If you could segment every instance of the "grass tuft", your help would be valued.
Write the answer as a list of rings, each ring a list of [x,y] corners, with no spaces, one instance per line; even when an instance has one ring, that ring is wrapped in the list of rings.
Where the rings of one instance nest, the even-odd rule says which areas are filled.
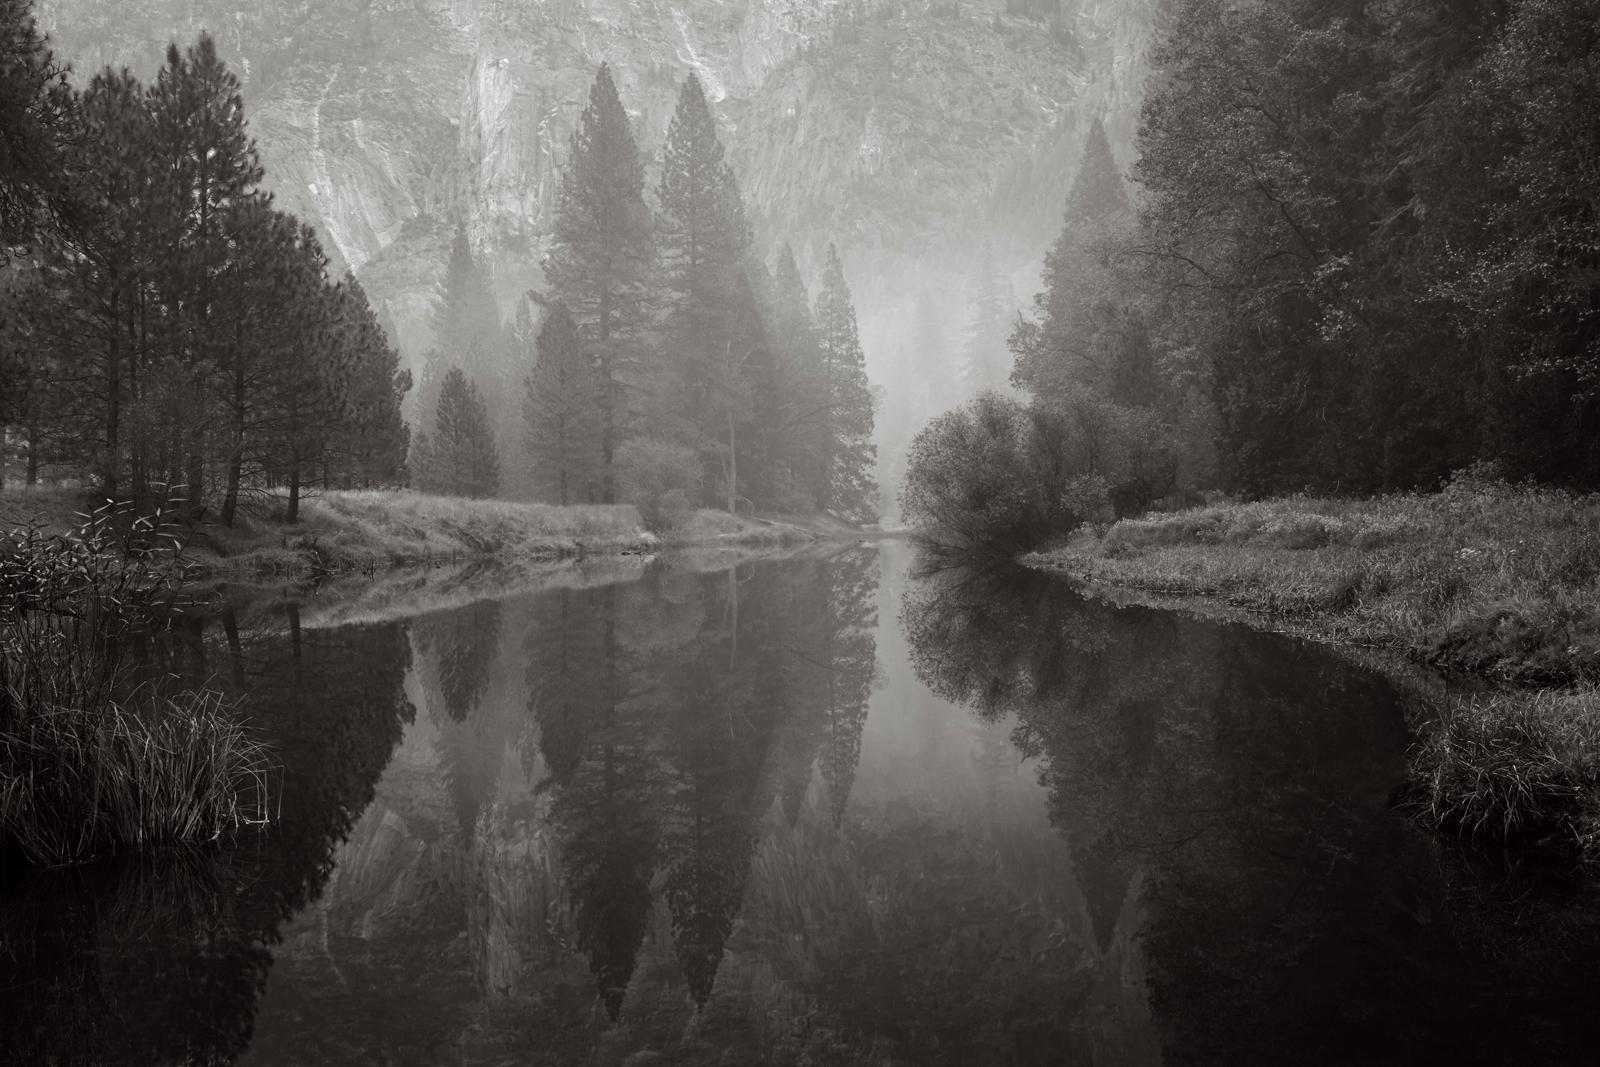
[[[1428,822],[1474,841],[1515,842],[1547,838],[1589,866],[1600,862],[1600,692],[1588,691],[1503,694],[1463,701],[1426,733],[1413,751],[1410,770],[1418,807]]]
[[[57,867],[86,861],[124,848],[211,840],[242,827],[264,825],[268,820],[268,752],[214,692],[200,692],[153,702],[147,711],[136,715],[115,704],[96,710],[50,709],[32,713],[0,734],[0,851],[12,851],[31,866]]]

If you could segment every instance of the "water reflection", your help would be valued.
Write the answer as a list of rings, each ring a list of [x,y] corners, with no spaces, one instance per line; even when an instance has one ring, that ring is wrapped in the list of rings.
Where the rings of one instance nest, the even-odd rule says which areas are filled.
[[[1012,1064],[1462,1062],[1562,1062],[1585,1035],[1593,955],[1582,908],[1565,907],[1562,934],[1531,947],[1502,910],[1459,907],[1483,887],[1388,807],[1406,740],[1393,691],[1326,653],[1272,636],[1081,600],[1059,584],[1020,571],[908,573],[909,554],[894,546],[759,562],[667,560],[623,573],[581,567],[509,597],[478,581],[428,599],[426,614],[327,629],[340,612],[317,605],[187,622],[141,651],[147,673],[211,679],[238,692],[284,759],[283,824],[261,840],[199,857],[26,879],[10,887],[0,931],[0,1028],[20,1062]]]
[[[53,875],[7,880],[0,929],[0,1025],[10,1062],[82,1064],[232,1062],[251,1042],[256,1004],[266,983],[281,926],[324,892],[337,848],[365,809],[411,710],[401,689],[410,656],[402,634],[391,626],[304,633],[291,609],[278,633],[241,639],[237,620],[230,616],[213,642],[198,620],[182,620],[168,637],[137,650],[148,672],[186,687],[206,681],[247,695],[249,711],[280,748],[280,829],[232,848],[152,854]]]
[[[1594,1031],[1588,1008],[1571,993],[1596,977],[1593,930],[1535,952],[1517,926],[1536,910],[1494,907],[1488,885],[1464,887],[1483,906],[1465,914],[1452,894],[1452,879],[1475,881],[1463,858],[1444,853],[1390,809],[1406,741],[1397,696],[1384,682],[1313,646],[1172,614],[1085,601],[1027,571],[932,570],[906,597],[904,618],[917,670],[935,692],[1009,725],[1017,749],[1038,757],[1052,824],[1070,845],[1076,886],[1092,926],[1094,952],[1125,986],[1147,990],[1150,1019],[1120,1007],[1144,1034],[1123,1033],[1105,1049],[1114,1061],[1161,1058],[1174,1063],[1459,1063],[1566,1062]]]

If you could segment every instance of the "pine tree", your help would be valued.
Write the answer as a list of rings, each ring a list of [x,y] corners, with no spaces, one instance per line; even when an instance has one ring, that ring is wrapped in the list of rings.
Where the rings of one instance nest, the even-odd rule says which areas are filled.
[[[991,246],[985,241],[978,264],[969,282],[969,320],[962,354],[960,379],[963,393],[969,398],[985,391],[1005,388],[1008,376],[1007,332],[1010,304],[1004,283],[995,268]]]
[[[72,211],[69,194],[67,142],[72,135],[74,97],[66,78],[66,68],[55,59],[48,38],[39,33],[31,11],[31,0],[0,0],[0,265],[5,262],[9,250],[32,243]]]
[[[410,372],[401,368],[399,355],[354,274],[348,274],[339,287],[337,302],[338,325],[350,354],[348,381],[336,444],[338,472],[346,487],[357,485],[365,487],[392,485],[400,480],[405,462],[409,432],[401,414],[402,401],[412,384]]]
[[[459,367],[450,367],[443,379],[435,419],[435,435],[432,440],[428,490],[442,494],[482,498],[495,496],[499,487],[499,460],[482,399],[476,387]]]
[[[207,445],[216,415],[209,381],[229,359],[226,348],[238,340],[219,325],[219,311],[229,295],[221,279],[231,254],[225,223],[230,211],[263,194],[257,189],[263,174],[254,143],[246,131],[239,81],[219,59],[212,37],[202,32],[196,44],[181,55],[176,45],[169,46],[166,63],[149,93],[155,121],[155,153],[162,169],[152,187],[160,199],[152,206],[160,217],[157,226],[166,245],[161,250],[166,268],[162,285],[170,307],[177,308],[171,338],[186,381],[177,389],[170,418],[183,429],[174,435],[174,470],[181,470],[192,512],[203,508]]]
[[[856,521],[872,522],[877,516],[877,491],[874,479],[876,448],[872,441],[874,426],[874,403],[852,301],[836,249],[830,244],[815,312],[819,332],[828,407],[828,429],[823,480],[817,491],[819,507]]]
[[[790,246],[786,243],[780,250],[770,289],[769,334],[775,346],[775,382],[772,395],[778,405],[771,425],[777,427],[778,439],[774,446],[783,469],[781,490],[809,498],[808,506],[816,507],[815,488],[821,483],[829,420],[821,346],[806,287]]]
[[[644,202],[644,167],[607,64],[601,64],[574,133],[554,215],[551,251],[544,265],[554,298],[567,308],[601,384],[597,396],[601,428],[601,500],[613,503],[616,494],[615,453],[632,429],[630,392],[638,388],[638,336],[648,317],[648,285],[655,260],[650,213]]]
[[[751,281],[751,238],[741,197],[697,76],[689,75],[668,130],[658,197],[661,207],[659,242],[669,304],[668,329],[669,368],[657,392],[656,433],[696,447],[708,461],[718,463],[730,511],[737,495],[739,456],[751,446],[754,382],[760,379],[759,364],[768,358],[757,295]]]
[[[537,337],[537,358],[527,379],[524,409],[527,448],[532,458],[535,489],[539,499],[563,505],[594,500],[604,460],[605,411],[595,400],[607,386],[585,352],[574,321],[562,303],[548,309]]]
[[[1097,119],[1086,135],[1082,161],[1069,192],[1062,228],[1044,263],[1043,289],[1034,299],[1034,322],[1021,325],[1009,341],[1016,358],[1012,376],[1015,384],[1059,404],[1071,396],[1089,393],[1109,395],[1114,361],[1108,350],[1118,347],[1128,288],[1117,275],[1113,259],[1133,224],[1128,198],[1101,123]]]
[[[452,367],[461,369],[480,392],[496,397],[504,396],[508,383],[498,379],[506,348],[500,314],[489,275],[474,258],[464,223],[459,223],[452,241],[443,288],[434,305],[433,321],[434,344],[425,361],[416,395],[418,425],[429,430],[428,421],[436,411],[444,379]],[[504,413],[489,411],[491,428],[501,426]]]

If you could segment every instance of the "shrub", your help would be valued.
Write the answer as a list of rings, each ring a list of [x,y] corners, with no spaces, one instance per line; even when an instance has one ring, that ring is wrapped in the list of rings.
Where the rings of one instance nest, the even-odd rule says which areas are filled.
[[[654,438],[637,438],[623,444],[617,451],[615,461],[623,499],[637,508],[647,528],[657,534],[668,532],[687,519],[699,502],[701,463],[695,451],[689,447]]]
[[[1084,401],[1056,410],[1037,405],[1027,406],[990,392],[954,411],[939,416],[913,440],[901,502],[904,513],[928,539],[953,548],[983,548],[1005,552],[1030,549],[1085,522],[1110,521],[1114,511],[1143,506],[1170,491],[1170,463],[1149,415],[1098,401]]]

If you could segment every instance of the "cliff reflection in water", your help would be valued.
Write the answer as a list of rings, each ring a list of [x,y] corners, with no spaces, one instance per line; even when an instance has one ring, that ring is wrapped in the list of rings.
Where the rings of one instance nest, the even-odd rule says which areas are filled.
[[[909,550],[893,545],[734,565],[688,559],[568,568],[535,591],[508,595],[490,580],[453,587],[401,620],[321,629],[339,610],[288,607],[254,621],[188,622],[144,650],[147,674],[214,680],[237,691],[284,761],[282,824],[260,839],[202,856],[31,878],[8,890],[0,962],[0,1021],[14,1059],[77,1063],[624,1064],[647,1052],[659,1063],[1005,1064],[1489,1062],[1574,1028],[1588,984],[1591,954],[1529,953],[1500,913],[1457,906],[1463,871],[1389,808],[1406,741],[1394,692],[1327,653],[1264,634],[1084,600],[1059,583],[1017,570],[909,572]]]

